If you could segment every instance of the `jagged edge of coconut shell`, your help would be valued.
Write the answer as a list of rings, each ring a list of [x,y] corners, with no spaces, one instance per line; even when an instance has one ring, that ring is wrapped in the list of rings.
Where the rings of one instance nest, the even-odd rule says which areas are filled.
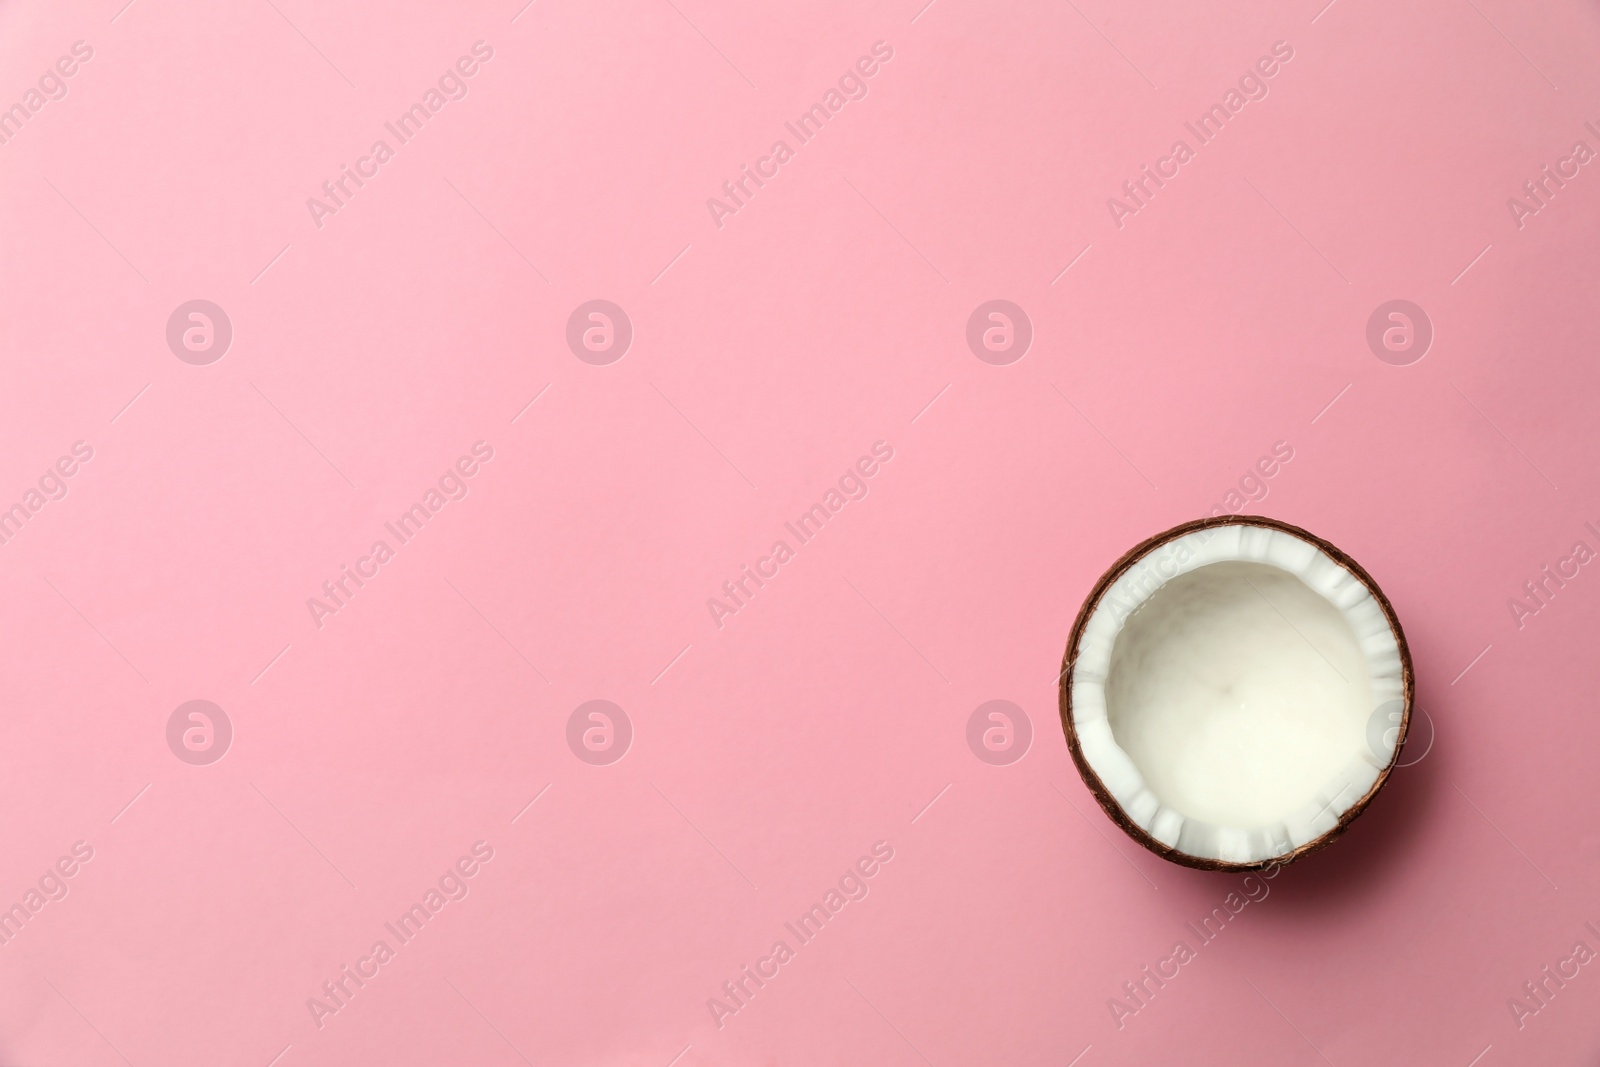
[[[1271,518],[1247,515],[1224,515],[1186,522],[1149,538],[1129,550],[1100,578],[1080,608],[1064,652],[1059,693],[1060,716],[1071,756],[1086,785],[1108,817],[1140,845],[1166,860],[1195,869],[1230,872],[1247,872],[1283,866],[1329,846],[1343,834],[1379,792],[1396,765],[1409,730],[1414,699],[1414,672],[1406,637],[1392,605],[1371,575],[1353,558],[1333,544],[1297,526]],[[1394,753],[1367,792],[1341,814],[1336,825],[1314,839],[1281,856],[1241,863],[1191,855],[1158,841],[1126,813],[1085,758],[1072,717],[1072,690],[1078,648],[1085,628],[1111,585],[1153,549],[1193,532],[1231,525],[1263,527],[1288,533],[1313,544],[1359,579],[1380,605],[1396,640],[1402,664],[1404,709]]]

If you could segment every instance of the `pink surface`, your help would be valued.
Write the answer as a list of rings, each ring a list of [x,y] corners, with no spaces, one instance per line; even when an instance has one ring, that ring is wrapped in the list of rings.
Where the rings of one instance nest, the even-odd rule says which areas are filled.
[[[1600,1052],[1600,830],[1596,830],[1600,500],[1594,337],[1600,213],[1600,15],[1590,3],[1221,3],[1160,10],[1094,0],[999,5],[953,0],[771,5],[662,0],[409,5],[102,0],[0,7],[0,214],[5,383],[0,392],[0,505],[17,504],[1,546],[0,903],[17,902],[0,951],[0,1063],[89,1065],[530,1064],[1569,1064]],[[1115,556],[1150,533],[1221,507],[1300,523],[1353,553],[1386,588],[1410,636],[1429,736],[1345,841],[1263,884],[1182,869],[1141,853],[1100,814],[1072,768],[1055,714],[1056,665],[1081,598]],[[1209,943],[1190,928],[1236,891],[1251,898]],[[989,700],[1022,709],[984,745]],[[819,503],[830,518],[804,541],[788,528]],[[817,103],[827,123],[803,139],[789,128]],[[812,937],[790,928],[817,904],[830,918]],[[1227,122],[1203,141],[1191,127],[1216,104]]]

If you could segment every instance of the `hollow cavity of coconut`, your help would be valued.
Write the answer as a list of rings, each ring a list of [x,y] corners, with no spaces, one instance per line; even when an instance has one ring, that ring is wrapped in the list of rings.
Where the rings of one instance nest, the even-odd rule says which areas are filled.
[[[1106,814],[1139,843],[1173,862],[1204,869],[1245,870],[1281,865],[1333,842],[1370,801],[1391,773],[1409,725],[1414,686],[1409,650],[1392,607],[1367,572],[1337,547],[1297,527],[1261,517],[1225,516],[1180,525],[1133,548],[1098,581],[1078,615],[1066,648],[1060,693],[1061,715],[1072,758]]]

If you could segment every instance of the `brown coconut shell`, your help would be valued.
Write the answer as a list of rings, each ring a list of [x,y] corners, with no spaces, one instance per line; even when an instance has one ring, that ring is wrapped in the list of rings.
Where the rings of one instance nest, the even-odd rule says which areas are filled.
[[[1063,657],[1059,696],[1060,716],[1071,756],[1084,782],[1108,817],[1136,842],[1163,859],[1196,869],[1230,872],[1245,872],[1283,866],[1330,845],[1360,816],[1387,781],[1398,760],[1410,727],[1414,696],[1414,677],[1412,660],[1403,630],[1390,602],[1370,574],[1349,555],[1331,543],[1299,527],[1275,519],[1246,515],[1224,515],[1186,522],[1149,538],[1129,550],[1098,580],[1081,607],[1071,631]],[[1394,755],[1365,795],[1343,812],[1335,826],[1318,837],[1281,856],[1259,861],[1238,863],[1187,854],[1158,841],[1128,816],[1084,757],[1072,715],[1072,689],[1079,646],[1085,628],[1111,585],[1152,550],[1193,532],[1231,525],[1253,526],[1286,532],[1313,544],[1356,577],[1366,587],[1380,605],[1397,643],[1402,665],[1404,707]]]

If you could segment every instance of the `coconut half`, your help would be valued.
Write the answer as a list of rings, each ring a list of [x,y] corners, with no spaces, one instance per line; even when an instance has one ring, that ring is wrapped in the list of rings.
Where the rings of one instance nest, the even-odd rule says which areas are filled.
[[[1250,870],[1284,864],[1332,843],[1366,807],[1393,769],[1410,723],[1414,686],[1410,653],[1393,608],[1369,574],[1340,549],[1300,528],[1264,517],[1222,516],[1183,524],[1147,540],[1123,556],[1096,584],[1080,610],[1065,650],[1059,708],[1071,755],[1086,784],[1112,820],[1143,846],[1173,862],[1206,870]]]

